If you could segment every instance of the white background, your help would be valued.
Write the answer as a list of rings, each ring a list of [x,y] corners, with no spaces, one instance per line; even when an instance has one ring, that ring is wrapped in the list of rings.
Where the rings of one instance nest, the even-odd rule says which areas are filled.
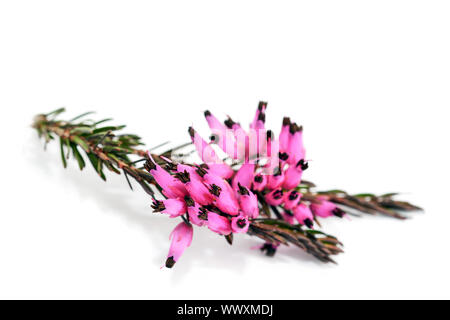
[[[1,117],[0,298],[289,298],[449,298],[449,186],[448,111],[450,104],[450,3],[446,1],[181,1],[90,1],[2,1],[0,5],[0,103]],[[311,166],[305,177],[324,188],[342,188],[352,192],[404,192],[402,197],[426,208],[426,214],[414,214],[407,222],[381,217],[356,218],[351,221],[330,219],[324,223],[324,229],[342,239],[346,252],[336,258],[338,265],[322,265],[294,248],[282,248],[273,260],[249,248],[260,242],[247,236],[236,237],[233,247],[207,229],[195,229],[193,243],[173,270],[162,269],[169,245],[168,236],[177,221],[152,213],[149,198],[138,188],[131,193],[123,177],[108,173],[108,184],[101,181],[90,167],[80,173],[73,159],[65,171],[62,167],[57,144],[50,144],[46,153],[30,125],[33,115],[64,106],[69,110],[66,118],[88,110],[98,111],[97,117],[111,117],[129,125],[127,131],[140,134],[150,147],[168,139],[178,144],[188,140],[187,127],[193,124],[206,134],[202,113],[207,107],[221,117],[229,114],[243,123],[249,122],[260,99],[269,101],[268,124],[277,132],[283,115],[289,115],[305,126],[305,141]]]

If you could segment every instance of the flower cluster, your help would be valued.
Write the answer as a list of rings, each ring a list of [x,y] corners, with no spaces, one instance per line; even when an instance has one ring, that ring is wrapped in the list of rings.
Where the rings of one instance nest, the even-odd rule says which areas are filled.
[[[165,167],[159,166],[150,153],[144,167],[152,175],[166,200],[153,200],[152,208],[172,218],[181,216],[185,221],[176,227],[171,236],[172,242],[166,262],[166,267],[172,267],[192,240],[192,225],[208,227],[212,231],[224,236],[229,236],[233,233],[246,233],[251,222],[261,214],[258,202],[263,202],[275,209],[281,219],[292,225],[299,224],[313,229],[315,217],[343,216],[344,212],[324,197],[314,197],[314,201],[306,200],[298,189],[302,179],[303,172],[308,168],[303,141],[303,128],[285,117],[277,140],[274,134],[265,128],[265,113],[268,103],[260,102],[254,118],[247,132],[237,123],[229,118],[222,123],[207,110],[205,116],[212,133],[207,143],[194,128],[190,127],[188,132],[203,163],[197,165],[177,163],[165,158]],[[237,171],[219,157],[213,145],[218,146],[234,162],[243,162]],[[271,245],[271,255],[278,243],[265,244],[261,249],[265,250]]]
[[[98,121],[84,118],[92,113],[86,112],[68,121],[56,119],[65,109],[61,108],[45,114],[39,114],[34,119],[33,125],[39,136],[44,138],[46,144],[58,137],[63,166],[67,168],[67,160],[72,154],[82,171],[86,166],[86,161],[90,162],[100,178],[106,181],[105,168],[116,174],[123,174],[132,190],[131,178],[153,199],[153,211],[184,220],[170,234],[171,244],[165,265],[170,268],[175,264],[192,241],[193,225],[206,227],[225,238],[232,245],[234,233],[245,233],[263,240],[260,250],[269,256],[273,256],[280,245],[292,245],[310,254],[322,262],[334,262],[331,256],[342,252],[342,243],[336,238],[317,229],[318,218],[343,217],[347,214],[341,209],[352,210],[354,214],[381,214],[400,219],[407,219],[401,212],[416,211],[422,209],[405,201],[394,200],[396,193],[389,193],[377,196],[371,193],[349,194],[342,190],[315,191],[313,183],[303,179],[303,172],[308,169],[303,142],[303,128],[287,118],[283,119],[281,130],[277,138],[265,126],[267,103],[260,101],[255,115],[248,129],[244,129],[229,117],[223,123],[206,110],[205,116],[212,133],[207,142],[191,126],[188,131],[192,141],[201,159],[201,163],[185,163],[183,159],[190,153],[177,153],[176,162],[172,152],[191,145],[187,144],[173,148],[159,154],[153,154],[141,149],[143,143],[137,134],[116,134],[126,126],[103,125],[109,118]],[[138,164],[145,160],[144,167]]]

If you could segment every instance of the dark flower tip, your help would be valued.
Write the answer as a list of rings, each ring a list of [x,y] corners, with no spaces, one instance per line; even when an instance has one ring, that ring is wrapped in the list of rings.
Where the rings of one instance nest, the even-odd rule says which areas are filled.
[[[258,121],[259,120],[263,122],[265,122],[265,114],[262,112],[261,112],[258,117]]]
[[[209,110],[205,110],[207,111],[204,111],[204,116],[207,117],[211,116],[211,112]]]
[[[162,201],[154,200],[153,204],[151,206],[154,210],[156,212],[160,212],[166,209],[165,208],[163,201],[162,203]]]
[[[168,258],[167,259],[165,265],[167,268],[171,268],[175,265],[176,261],[172,258],[174,257],[172,256]]]
[[[243,228],[245,227],[247,223],[246,219],[238,219],[236,223],[236,224],[239,228]]]
[[[289,117],[284,117],[283,120],[283,126],[290,126],[291,122]]]
[[[298,126],[295,122],[293,123],[291,123],[290,126],[289,130],[291,134],[295,134],[295,133],[303,130],[303,127],[302,126]]]
[[[190,136],[192,137],[190,138],[194,138],[195,134],[195,129],[194,131],[193,127],[189,127],[188,131]]]
[[[186,183],[190,181],[190,174],[185,170],[184,172],[180,172],[176,174],[175,173],[175,177],[181,181],[181,182]]]
[[[148,171],[156,169],[156,166],[154,162],[149,159],[147,159],[144,165],[144,168]]]
[[[258,109],[261,111],[263,108],[267,108],[267,104],[269,103],[262,101],[260,101],[258,105]]]
[[[210,168],[206,168],[201,166],[197,166],[197,168],[196,172],[202,177],[204,177],[204,175],[208,173],[208,172],[205,170]]]
[[[249,191],[239,183],[238,182],[239,194],[244,195],[249,195]]]
[[[199,219],[207,221],[208,220],[208,216],[207,211],[205,208],[200,208],[198,216]]]
[[[308,161],[307,163],[304,159],[303,159],[299,160],[299,161],[296,166],[299,167],[301,167],[301,170],[304,171],[308,169],[309,167]]]
[[[310,219],[306,219],[305,218],[304,223],[307,227],[311,229],[313,227],[313,223]]]
[[[255,176],[254,179],[255,182],[260,183],[263,181],[263,178],[261,174],[259,174]]]
[[[232,129],[233,125],[237,124],[235,123],[237,122],[234,122],[229,116],[228,119],[224,121],[225,126],[227,126],[227,128]]]
[[[222,189],[218,186],[214,184],[211,185],[210,193],[217,197],[219,197],[221,193]]]
[[[332,212],[334,215],[340,218],[342,218],[344,216],[345,212],[344,210],[343,212],[343,210],[339,208],[335,208]]]
[[[274,135],[272,131],[270,130],[269,129],[266,133],[266,137],[267,141],[272,140],[274,140]]]
[[[283,161],[288,161],[286,160],[290,157],[289,156],[288,154],[284,152],[282,154],[280,151],[279,155],[279,159]]]
[[[293,191],[289,194],[289,200],[293,201],[297,199],[299,195],[299,193],[295,190]]]
[[[172,162],[168,162],[170,163],[166,163],[164,167],[167,171],[175,171],[177,169],[177,165]]]
[[[269,243],[265,243],[261,248],[260,250],[263,252],[265,252],[266,256],[273,257],[275,255],[276,251],[276,247]]]
[[[191,207],[195,206],[195,202],[194,201],[190,196],[186,195],[184,198],[184,200],[186,204],[186,206]]]
[[[285,214],[292,217],[293,215],[292,211],[288,210],[285,210]]]
[[[283,190],[281,189],[276,190],[273,194],[273,198],[276,199],[281,199],[283,196]]]

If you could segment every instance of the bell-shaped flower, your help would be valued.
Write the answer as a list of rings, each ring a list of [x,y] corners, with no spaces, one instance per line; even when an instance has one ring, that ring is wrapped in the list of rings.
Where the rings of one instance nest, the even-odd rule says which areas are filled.
[[[287,161],[289,164],[294,165],[298,163],[301,159],[305,159],[305,149],[303,143],[303,128],[294,123],[290,124],[290,133],[289,144],[287,154],[288,152],[289,157]]]
[[[292,190],[292,191],[285,193],[285,197],[283,202],[284,204],[284,208],[287,210],[292,210],[299,202],[302,196],[302,194],[295,190]]]
[[[182,222],[175,227],[175,228],[171,233],[169,239],[171,239],[171,243],[168,255],[165,264],[167,268],[172,268],[173,266],[179,259],[187,247],[189,247],[192,241],[193,234],[193,230],[192,226],[185,223],[186,222]]]
[[[232,135],[230,136],[227,135],[227,127],[221,122],[213,115],[208,110],[204,112],[204,115],[212,133],[211,138],[212,142],[216,143],[221,149],[225,151],[226,149],[226,145],[229,144],[231,145],[231,140],[229,139],[233,139]]]
[[[191,137],[191,139],[196,149],[198,154],[203,162],[207,164],[220,163],[222,163],[221,159],[218,156],[215,151],[210,144],[209,144],[191,127],[189,127],[188,131]]]
[[[267,175],[259,173],[254,176],[252,184],[252,190],[258,191],[262,191],[266,186],[267,182]]]
[[[259,214],[258,201],[257,196],[247,188],[239,184],[239,192],[238,190],[239,197],[239,201],[240,207],[243,213],[250,218],[255,219],[257,218]]]
[[[222,235],[229,235],[232,231],[230,221],[225,217],[218,214],[214,212],[209,211],[208,214],[208,220],[207,224],[208,228],[214,232],[215,232]]]
[[[267,108],[267,102],[260,101],[255,115],[253,120],[249,127],[252,129],[262,129],[264,128],[265,118],[265,112]]]
[[[239,188],[239,184],[245,187],[250,188],[252,184],[254,175],[255,165],[256,164],[248,163],[244,163],[239,170],[238,170],[233,179],[232,184],[233,189],[237,191]]]
[[[295,217],[300,224],[305,225],[310,228],[314,227],[313,226],[314,217],[313,214],[310,209],[309,206],[303,203],[299,203],[296,207],[293,208],[293,213]]]
[[[283,183],[285,179],[285,175],[281,167],[276,167],[275,170],[274,174],[268,176],[268,178],[267,187],[272,190],[275,189],[279,188]]]
[[[186,213],[186,204],[184,200],[178,199],[168,198],[170,199],[160,201],[156,200],[153,200],[152,208],[153,208],[155,212],[160,212],[168,215],[172,218],[178,217]]]
[[[279,149],[280,153],[285,153],[285,159],[281,159],[286,162],[288,158],[287,152],[289,147],[290,131],[290,127],[291,123],[290,118],[286,117],[283,120],[282,127],[279,136]]]
[[[149,157],[144,166],[146,170],[150,173],[158,184],[162,189],[162,193],[169,198],[183,198],[187,193],[186,189],[182,183],[173,177],[170,173],[165,170],[155,162],[151,154],[148,153]]]
[[[249,222],[247,217],[241,214],[241,215],[232,218],[231,221],[231,228],[233,233],[246,233],[248,230],[249,226]]]
[[[310,207],[313,214],[320,217],[325,218],[333,216],[336,216],[342,218],[345,214],[345,212],[332,202],[328,201],[325,197],[317,197],[319,201],[319,202],[315,203],[311,203]]]
[[[283,202],[284,198],[284,193],[282,189],[275,189],[264,196],[267,203],[274,206],[278,206],[279,205]]]
[[[298,161],[296,165],[290,165],[288,169],[286,170],[285,174],[285,178],[283,184],[283,188],[288,189],[292,189],[296,187],[300,184],[302,178],[303,172],[304,171],[308,168],[308,163],[302,159]]]

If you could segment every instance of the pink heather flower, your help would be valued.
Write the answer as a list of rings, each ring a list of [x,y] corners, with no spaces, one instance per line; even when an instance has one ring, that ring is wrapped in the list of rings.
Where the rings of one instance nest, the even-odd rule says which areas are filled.
[[[167,214],[172,218],[174,218],[182,215],[187,212],[186,211],[186,206],[185,201],[184,201],[180,199],[169,199],[161,201],[155,200],[153,200],[152,208],[153,208],[155,212],[160,212],[166,214]]]
[[[313,214],[320,217],[325,218],[333,216],[336,216],[341,218],[344,216],[345,212],[339,208],[334,203],[327,200],[326,201],[324,197],[318,197],[318,199],[322,202],[318,203],[311,203],[310,207]]]
[[[228,116],[227,120],[224,121],[224,125],[229,129],[233,129],[231,130],[235,131],[243,128],[241,126],[240,124],[235,122]]]
[[[298,126],[294,123],[290,125],[290,136],[288,150],[289,157],[287,161],[289,164],[294,165],[298,163],[301,159],[305,159],[305,150],[303,144],[303,128]]]
[[[274,174],[268,176],[267,187],[272,190],[275,189],[279,188],[283,183],[285,179],[285,175],[280,167],[278,167],[274,170],[276,170]]]
[[[185,171],[184,172],[180,172],[175,175],[184,185],[189,194],[195,202],[197,202],[201,205],[208,205],[213,203],[213,197],[206,186],[200,181],[196,179],[191,179],[189,172]]]
[[[253,219],[255,219],[258,217],[259,213],[258,203],[257,196],[247,188],[242,186],[239,183],[239,192],[238,190],[239,197],[239,201],[240,207],[243,213],[247,216]]]
[[[285,174],[285,178],[283,184],[283,188],[288,189],[292,189],[296,187],[300,184],[303,172],[305,170],[308,168],[308,163],[302,159],[301,158],[296,165],[290,165],[288,169],[286,170]]]
[[[220,215],[214,212],[209,211],[208,214],[208,219],[207,224],[208,228],[214,232],[215,232],[222,235],[227,235],[231,233],[232,231],[230,222],[227,218]]]
[[[150,153],[148,153],[150,160],[146,162],[145,167],[153,177],[161,188],[162,188],[162,192],[166,197],[171,198],[183,198],[187,193],[186,189],[182,183],[174,178],[172,175],[157,164],[152,157]]]
[[[234,134],[228,130],[226,126],[207,110],[204,113],[207,122],[212,132],[211,141],[215,143],[225,152],[231,156],[233,155],[234,138]]]
[[[232,149],[225,151],[231,158],[237,160],[237,159],[241,160],[245,159],[246,149],[246,145],[247,133],[242,128],[240,124],[235,122],[228,116],[228,119],[224,121],[225,126],[233,132],[233,138],[231,139],[227,136],[228,142],[227,140],[226,146]]]
[[[190,126],[188,130],[191,137],[191,139],[202,161],[208,164],[213,163],[222,163],[221,159],[218,156],[214,150],[211,145],[210,145],[191,127]]]
[[[288,210],[284,210],[281,214],[284,220],[290,224],[292,225],[296,224],[295,222],[295,218],[292,212]]]
[[[238,215],[240,216],[234,217],[231,220],[231,228],[233,233],[246,233],[248,230],[249,226],[249,222],[247,217],[243,215]]]
[[[193,199],[191,197],[187,196],[186,195],[185,200],[188,214],[190,222],[198,226],[202,226],[206,224],[207,224],[208,214],[206,210],[197,203],[195,203]]]
[[[265,118],[265,113],[267,106],[267,102],[260,101],[254,118],[250,126],[251,129],[262,129],[264,128]]]
[[[313,226],[313,223],[314,217],[310,209],[307,205],[303,203],[299,203],[293,210],[293,213],[295,217],[300,224],[305,225],[310,228],[314,227]]]
[[[288,156],[286,152],[287,152],[289,147],[290,131],[290,127],[291,121],[290,123],[290,118],[286,117],[283,120],[282,128],[279,135],[279,149],[280,153],[286,153],[286,157]],[[286,162],[287,158],[283,160]]]
[[[292,210],[299,202],[302,196],[302,194],[295,190],[292,191],[287,193],[285,193],[284,204],[284,209],[288,210]]]
[[[278,206],[279,205],[283,202],[284,198],[284,194],[282,189],[276,189],[265,195],[265,199],[267,203],[274,206]]]
[[[233,189],[237,191],[239,189],[238,185],[240,184],[245,187],[250,188],[252,184],[254,175],[255,165],[250,163],[244,163],[234,176],[232,183]]]
[[[262,174],[258,174],[254,176],[254,177],[252,185],[252,190],[258,191],[262,191],[265,187],[267,183],[267,176]]]
[[[193,234],[193,230],[192,226],[185,223],[184,221],[177,225],[168,238],[172,240],[165,266],[168,268],[172,268],[173,266],[179,259],[187,247],[189,247],[192,241]]]
[[[250,125],[249,139],[248,152],[250,158],[254,157],[259,158],[263,155],[266,150],[266,143],[267,135],[265,127],[265,111],[267,107],[267,102],[260,101],[253,121]]]

